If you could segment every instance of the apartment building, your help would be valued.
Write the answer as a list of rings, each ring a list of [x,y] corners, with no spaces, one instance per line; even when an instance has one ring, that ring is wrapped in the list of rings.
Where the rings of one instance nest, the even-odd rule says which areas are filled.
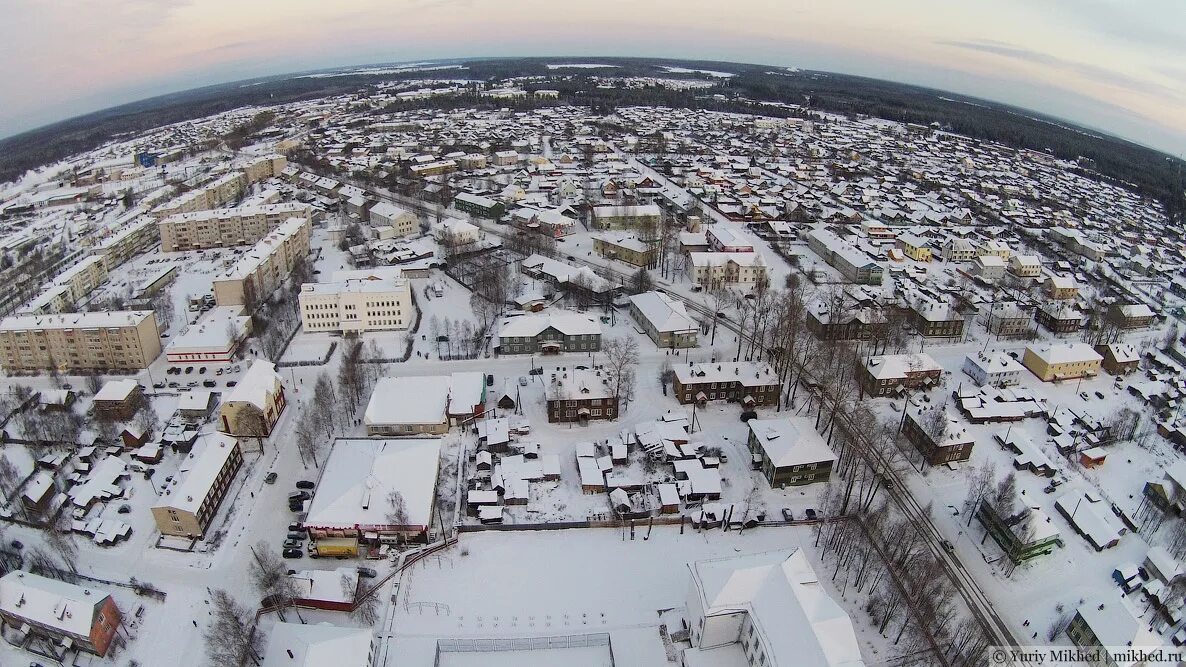
[[[240,171],[236,171],[225,175],[206,185],[183,194],[170,202],[155,209],[152,213],[158,217],[217,208],[241,198],[249,184],[246,174]]]
[[[786,418],[782,419],[751,419],[747,422],[749,433],[747,444],[753,459],[754,468],[761,471],[771,487],[799,486],[829,480],[836,457],[815,429],[810,418]]]
[[[60,274],[54,279],[53,284],[68,287],[72,301],[76,303],[82,300],[107,279],[108,272],[102,257],[92,255],[81,261]]]
[[[102,258],[105,268],[109,271],[121,265],[140,252],[152,246],[158,239],[156,222],[152,217],[146,216],[120,229],[93,247],[92,252]]]
[[[202,539],[244,460],[236,438],[220,433],[202,435],[182,462],[179,473],[183,476],[178,484],[164,489],[157,504],[150,508],[160,534]]]
[[[162,219],[157,224],[163,251],[180,251],[245,245],[255,243],[286,221],[293,218],[312,219],[312,207],[302,203],[278,203],[176,214]]]
[[[136,371],[146,368],[161,353],[161,342],[156,319],[153,311],[115,311],[45,315],[26,315],[12,316],[0,321],[0,364],[8,373],[28,373],[56,369],[63,372],[86,373],[93,372]]]
[[[1041,304],[1035,311],[1035,318],[1038,324],[1055,334],[1064,334],[1073,333],[1081,329],[1086,319],[1082,313],[1072,306],[1061,302]]]
[[[396,268],[393,276],[391,272],[376,271],[365,277],[357,277],[329,283],[307,283],[302,285],[299,300],[303,326],[306,332],[337,332],[348,333],[401,330],[409,327],[414,318],[414,308],[409,281],[401,276]]]
[[[768,280],[767,267],[760,253],[752,252],[728,253],[706,252],[694,252],[688,254],[688,268],[689,276],[695,283],[709,287],[724,285],[750,285]]]
[[[261,240],[235,263],[227,273],[213,280],[213,289],[216,303],[221,306],[245,305],[249,307],[266,297],[282,284],[296,263],[304,259],[309,253],[310,223],[307,218],[290,218]]]
[[[657,204],[643,204],[639,205],[604,205],[592,207],[592,228],[602,230],[612,230],[646,228],[658,228],[661,221],[661,210]]]
[[[860,284],[880,285],[883,279],[884,269],[874,258],[864,251],[842,239],[834,233],[818,226],[809,233],[807,239],[809,248],[850,281]]]
[[[999,303],[991,306],[987,318],[987,328],[989,333],[1003,338],[1020,336],[1030,332],[1030,324],[1033,319],[1032,315],[1015,303]]]
[[[931,407],[926,409],[916,408],[907,409],[903,426],[903,434],[923,456],[929,465],[936,465],[969,460],[974,444],[974,440],[968,429],[942,407]]]
[[[555,313],[544,315],[523,315],[505,320],[499,330],[499,354],[556,354],[562,352],[591,352],[601,350],[601,328],[599,323],[592,318],[576,313]]]
[[[604,233],[593,237],[594,251],[601,256],[610,259],[615,259],[639,267],[652,268],[655,264],[658,252],[656,245],[647,243],[630,234],[622,234]]]
[[[923,300],[914,304],[912,308],[912,321],[921,336],[928,337],[940,337],[957,338],[963,335],[966,317],[950,304],[928,300]]]
[[[657,347],[670,349],[696,347],[699,324],[689,316],[683,303],[663,293],[654,291],[630,296],[630,312],[635,321],[641,326]]]
[[[919,262],[930,262],[933,258],[931,249],[927,240],[912,234],[903,234],[897,237],[897,245],[907,257]]]
[[[928,354],[919,353],[917,354],[894,354],[869,357],[865,362],[862,375],[862,387],[868,396],[878,397],[899,393],[905,389],[928,388],[938,384],[944,369]]]
[[[977,257],[977,249],[971,242],[965,239],[957,238],[952,238],[942,245],[941,250],[944,260],[950,262],[956,263],[971,262]]]
[[[1118,326],[1125,329],[1142,328],[1151,326],[1154,322],[1156,315],[1150,307],[1144,304],[1115,304],[1109,309],[1108,318]]]
[[[549,423],[580,422],[596,419],[615,419],[618,414],[618,398],[614,395],[607,376],[599,371],[572,369],[555,375],[546,389],[545,400]]]
[[[780,379],[769,365],[752,362],[719,362],[676,366],[673,387],[676,398],[681,404],[697,403],[702,405],[709,401],[722,400],[741,403],[747,406],[773,405],[778,401],[781,385]]]
[[[122,616],[111,595],[103,590],[86,588],[62,581],[15,569],[0,579],[0,619],[11,629],[44,638],[55,645],[49,648],[59,660],[66,660],[68,651],[76,649],[100,656],[105,656],[121,624]]]
[[[371,207],[369,214],[369,219],[372,227],[391,227],[394,231],[394,237],[406,237],[414,235],[419,232],[419,218],[414,214],[402,208],[388,202],[380,202]]]
[[[454,198],[453,205],[457,210],[467,214],[490,219],[500,218],[505,212],[505,207],[501,202],[485,197],[468,193],[460,193]]]
[[[844,311],[836,314],[831,313],[825,305],[817,303],[811,306],[806,319],[807,328],[818,340],[869,340],[879,328],[884,330],[887,320],[885,312],[880,308],[870,307]]]
[[[1066,300],[1075,299],[1078,294],[1078,288],[1073,277],[1068,276],[1054,275],[1048,278],[1045,284],[1045,289],[1047,294],[1051,299],[1058,300]]]
[[[288,164],[286,157],[277,153],[257,158],[240,167],[250,185],[266,179],[281,176]]]
[[[1083,377],[1091,377],[1097,375],[1101,367],[1103,357],[1090,346],[1084,343],[1073,343],[1069,344],[1048,344],[1036,347],[1027,346],[1021,363],[1042,381],[1058,381]]]
[[[1013,255],[1008,259],[1009,264],[1008,269],[1010,273],[1020,278],[1038,278],[1041,274],[1041,262],[1038,256],[1034,255]]]

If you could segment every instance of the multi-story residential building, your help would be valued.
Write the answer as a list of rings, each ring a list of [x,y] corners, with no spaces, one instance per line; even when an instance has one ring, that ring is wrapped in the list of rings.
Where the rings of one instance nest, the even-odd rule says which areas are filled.
[[[302,203],[277,203],[177,214],[166,217],[157,223],[160,236],[162,251],[177,251],[226,247],[256,243],[289,219],[296,218],[312,219],[312,207]]]
[[[8,626],[45,639],[54,644],[50,649],[58,660],[67,660],[74,665],[74,659],[66,657],[75,648],[104,658],[122,622],[122,616],[112,596],[105,591],[81,586],[19,570],[13,570],[0,579],[0,618]]]
[[[419,232],[419,219],[415,214],[389,202],[380,202],[371,207],[369,214],[369,219],[372,227],[393,227],[395,237],[405,237],[414,235]]]
[[[923,456],[929,465],[936,465],[969,460],[974,444],[974,440],[968,429],[942,407],[932,407],[927,409],[915,408],[907,408],[903,428],[903,434]]]
[[[650,268],[654,266],[658,253],[657,245],[644,242],[631,234],[613,233],[603,233],[593,237],[594,251],[606,258],[619,260],[638,267]]]
[[[287,158],[280,154],[271,154],[254,159],[240,167],[249,185],[270,178],[281,176],[288,165]]]
[[[809,418],[785,418],[781,419],[750,419],[748,423],[749,431],[748,444],[756,469],[761,470],[771,487],[799,486],[829,480],[836,456],[815,430]]]
[[[557,372],[545,389],[545,399],[549,423],[578,422],[599,419],[613,420],[618,416],[618,398],[609,382],[608,376],[600,371],[576,369]]]
[[[973,261],[969,271],[971,275],[978,277],[987,282],[994,282],[1005,277],[1007,267],[1006,262],[997,255],[991,254],[977,256]]]
[[[931,300],[921,300],[912,305],[912,321],[920,335],[927,337],[942,337],[957,338],[963,335],[966,317],[950,304],[938,302]]]
[[[739,231],[730,227],[722,225],[710,225],[705,231],[705,239],[709,248],[715,252],[753,252],[754,248],[750,240]]]
[[[897,237],[897,245],[907,257],[919,262],[930,262],[932,259],[932,250],[927,240],[913,234],[902,234]]]
[[[1068,344],[1046,344],[1038,346],[1027,346],[1021,363],[1041,380],[1049,382],[1095,376],[1099,372],[1103,357],[1090,346],[1084,343],[1072,343]]]
[[[834,316],[823,303],[817,303],[809,308],[806,320],[808,330],[819,340],[870,340],[879,327],[884,327],[887,321],[885,313],[881,308],[870,307],[847,310]]]
[[[995,256],[1000,258],[1003,263],[1008,262],[1011,255],[1010,247],[1004,242],[996,239],[983,242],[976,248],[977,256],[981,257],[988,256]]]
[[[240,171],[236,171],[225,175],[206,185],[194,190],[187,192],[154,210],[151,214],[161,217],[181,213],[187,213],[220,207],[232,202],[241,197],[249,184],[246,174]]]
[[[199,437],[181,465],[180,472],[184,476],[179,483],[162,491],[158,503],[151,508],[157,528],[162,534],[201,539],[204,535],[243,462],[243,456],[236,438],[220,433],[211,433]]]
[[[683,404],[695,403],[703,404],[709,401],[722,400],[741,403],[747,406],[775,405],[780,395],[781,381],[769,365],[752,362],[725,362],[707,363],[676,366],[673,386],[676,399]]]
[[[156,222],[152,217],[146,216],[136,221],[123,227],[93,247],[92,252],[103,259],[105,268],[109,271],[119,266],[138,253],[154,244],[158,238]]]
[[[1075,299],[1078,294],[1078,288],[1073,278],[1069,276],[1053,275],[1045,281],[1045,291],[1050,298],[1056,300],[1066,300]]]
[[[928,388],[937,385],[944,370],[928,353],[884,355],[870,357],[865,361],[862,376],[862,386],[865,393],[874,397],[886,396],[899,393],[905,389]]]
[[[252,309],[281,285],[296,264],[309,254],[310,222],[304,218],[291,218],[258,242],[231,267],[227,273],[213,280],[213,289],[216,303],[221,306],[242,305]]]
[[[504,150],[502,151],[496,151],[493,155],[492,163],[496,166],[512,166],[517,164],[520,160],[520,156],[518,152],[513,150]]]
[[[1151,308],[1144,304],[1115,304],[1109,309],[1108,316],[1111,321],[1121,328],[1128,329],[1150,327],[1155,319],[1155,314]]]
[[[498,201],[482,196],[469,193],[460,193],[454,198],[453,205],[457,210],[467,214],[490,219],[499,219],[506,211],[504,204]]]
[[[809,248],[837,270],[846,278],[855,283],[862,284],[881,285],[885,268],[866,252],[843,240],[831,231],[818,226],[808,234],[807,239]]]
[[[661,210],[657,204],[643,204],[639,205],[608,205],[594,206],[592,210],[592,228],[600,230],[612,230],[644,228],[657,229],[661,222]]]
[[[286,395],[282,380],[273,363],[260,359],[256,359],[234,388],[226,396],[220,408],[218,422],[220,431],[234,436],[262,438],[269,435],[286,407]]]
[[[963,367],[963,372],[973,379],[977,385],[986,386],[1004,387],[1018,384],[1024,367],[1008,354],[999,352],[980,352],[967,355]]]
[[[735,253],[693,252],[688,254],[688,273],[693,282],[710,287],[737,284],[753,284],[768,281],[767,267],[760,253],[752,252]]]
[[[699,324],[688,315],[683,303],[663,293],[654,291],[630,296],[630,313],[659,348],[681,348],[696,347]]]
[[[1077,332],[1082,328],[1085,318],[1082,313],[1069,304],[1059,303],[1047,303],[1039,306],[1035,312],[1035,319],[1039,325],[1056,334],[1065,334]]]
[[[12,316],[0,321],[0,363],[8,373],[25,373],[52,369],[81,373],[93,372],[136,371],[146,368],[161,353],[161,343],[156,319],[153,311],[116,311],[65,314]]]
[[[1014,255],[1009,258],[1009,272],[1020,278],[1039,278],[1041,274],[1041,262],[1039,257],[1035,255]]]
[[[601,350],[601,326],[594,318],[574,313],[561,312],[542,315],[526,315],[514,317],[505,320],[499,330],[499,354],[556,354],[562,352],[591,352]]]
[[[1137,619],[1118,596],[1107,600],[1101,599],[1089,600],[1078,607],[1066,629],[1065,634],[1076,646],[1089,651],[1099,651],[1099,658],[1091,663],[1095,667],[1134,667],[1146,661],[1135,661],[1126,657],[1113,655],[1110,651],[1140,649],[1151,650],[1162,645],[1165,640],[1146,628],[1145,622]]]
[[[717,661],[723,651],[735,651],[731,664],[756,666],[797,665],[816,667],[863,667],[864,663],[853,624],[842,607],[829,596],[802,548],[731,556],[689,563],[690,581],[686,605],[687,631],[691,646],[685,649],[680,662],[685,665],[706,665]],[[740,645],[740,654],[729,646]]]
[[[451,159],[439,160],[410,165],[409,170],[413,176],[422,178],[440,175],[450,173],[457,170],[457,162]]]
[[[1095,345],[1094,350],[1102,356],[1101,367],[1107,372],[1113,375],[1124,375],[1135,371],[1138,367],[1140,359],[1139,353],[1134,345],[1130,344],[1115,343],[1106,345]]]
[[[941,250],[944,260],[948,262],[957,263],[971,262],[976,258],[977,254],[976,248],[970,241],[960,238],[951,238],[941,246]]]
[[[991,306],[987,315],[987,328],[989,333],[1004,338],[1021,336],[1027,334],[1030,330],[1033,316],[1015,303],[998,303]]]
[[[398,268],[393,270],[376,269],[372,272],[353,272],[366,273],[366,277],[354,277],[329,283],[307,283],[302,285],[299,300],[303,326],[306,332],[340,332],[347,333],[400,330],[408,328],[414,319],[415,312],[409,281],[401,276]]]
[[[135,379],[129,378],[108,380],[94,396],[92,404],[96,415],[112,420],[123,421],[131,419],[142,404],[143,398],[143,392]]]
[[[95,289],[107,280],[108,271],[101,256],[92,255],[74,265],[60,274],[54,279],[53,284],[66,287],[69,291],[72,302],[76,304],[81,301]]]
[[[1053,552],[1054,548],[1061,545],[1060,534],[1043,511],[1027,506],[1012,516],[1000,516],[995,506],[986,500],[981,502],[976,512],[976,516],[985,529],[1012,562],[1018,564]]]

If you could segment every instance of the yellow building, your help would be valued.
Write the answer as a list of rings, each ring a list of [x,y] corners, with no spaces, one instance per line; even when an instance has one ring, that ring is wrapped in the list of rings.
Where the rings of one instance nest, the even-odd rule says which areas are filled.
[[[918,262],[930,262],[932,259],[932,252],[925,239],[911,234],[904,234],[899,236],[897,240],[900,247],[903,251],[905,255]]]
[[[1046,290],[1048,295],[1055,300],[1068,300],[1076,298],[1078,293],[1078,289],[1073,278],[1068,276],[1053,275],[1046,281]]]
[[[218,423],[219,430],[228,434],[243,437],[265,437],[269,435],[286,406],[286,396],[283,384],[274,364],[263,360],[255,360],[239,382],[227,396],[220,408]]]
[[[163,251],[179,251],[243,245],[255,243],[288,219],[298,217],[308,219],[312,218],[312,207],[302,203],[278,203],[176,214],[160,220],[157,224]]]
[[[226,274],[213,280],[213,288],[216,304],[222,306],[245,305],[249,307],[270,295],[287,277],[296,263],[309,254],[310,221],[303,218],[290,218],[258,243],[235,263]]]
[[[246,174],[240,171],[236,171],[225,175],[202,187],[185,193],[168,203],[154,210],[153,214],[160,216],[199,211],[216,208],[234,201],[243,195],[249,183]]]
[[[212,433],[203,436],[197,441],[180,466],[184,476],[173,488],[166,487],[159,498],[160,502],[151,509],[157,528],[162,534],[201,539],[244,460],[236,438],[219,433]]]
[[[1073,343],[1069,344],[1050,344],[1037,347],[1027,347],[1021,363],[1041,380],[1047,382],[1096,376],[1099,372],[1104,358],[1090,346],[1084,343]]]
[[[594,251],[603,257],[620,260],[637,267],[652,267],[656,261],[657,251],[655,245],[643,242],[632,235],[624,234],[602,234],[594,237]]]
[[[86,372],[136,371],[146,368],[162,352],[156,317],[152,311],[117,311],[46,315],[24,315],[9,317],[0,322],[0,363],[8,373],[38,372],[54,368],[60,371]]]

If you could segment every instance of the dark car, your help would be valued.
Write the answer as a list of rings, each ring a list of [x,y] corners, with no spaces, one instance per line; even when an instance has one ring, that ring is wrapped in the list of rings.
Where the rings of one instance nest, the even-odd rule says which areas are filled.
[[[205,374],[207,371],[207,367],[203,366],[199,368],[199,374]]]
[[[209,379],[202,382],[203,387],[212,388],[217,386],[217,383],[213,380],[209,380]]]
[[[303,531],[304,529],[303,525],[299,522],[289,523],[287,530],[291,532]]]
[[[307,480],[301,480],[295,483],[296,489],[309,490],[314,489],[315,485],[314,482]]]
[[[233,380],[229,380],[231,381],[227,381],[226,386],[229,387],[233,387],[237,385],[237,382]]]
[[[789,508],[783,508],[781,511],[784,520],[789,522],[794,520],[793,513]]]
[[[269,472],[266,476],[264,480],[265,484],[274,484],[278,477],[278,474],[275,472]]]
[[[287,559],[294,559],[301,558],[303,554],[302,550],[298,548],[292,548],[288,549],[284,549],[282,552],[282,556]]]
[[[534,367],[529,370],[529,375],[542,375],[544,371],[543,367],[535,368]]]
[[[488,387],[493,386],[494,382],[494,377],[491,373],[486,376],[486,383]]]
[[[1101,399],[1105,399],[1105,395],[1101,392],[1099,391],[1095,391],[1094,394],[1097,398]]]
[[[357,569],[360,576],[366,578],[375,578],[378,576],[377,571],[371,568],[367,567],[358,567]]]
[[[129,505],[123,504],[118,507],[117,513],[121,514],[125,514],[130,513],[131,509]]]
[[[752,410],[749,410],[741,412],[740,419],[743,422],[748,422],[749,420],[757,418],[757,413]]]
[[[811,508],[805,509],[805,515],[808,520],[814,520],[817,518],[817,514],[815,510]]]
[[[298,501],[303,501],[308,500],[311,496],[307,491],[302,490],[298,491],[294,491],[289,494],[289,502],[294,503]]]
[[[570,255],[569,254],[566,258],[567,260],[572,261],[576,261],[576,259],[574,256]]]
[[[185,374],[190,374],[194,371],[194,367],[192,366],[187,366],[184,371]]]

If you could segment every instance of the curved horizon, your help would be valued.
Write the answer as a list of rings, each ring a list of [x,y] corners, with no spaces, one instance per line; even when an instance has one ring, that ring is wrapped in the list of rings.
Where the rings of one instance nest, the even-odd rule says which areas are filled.
[[[904,0],[889,6],[869,0],[857,0],[840,7],[816,3],[740,0],[725,7],[712,3],[657,0],[643,6],[618,0],[556,4],[538,0],[363,0],[329,7],[313,0],[261,1],[245,5],[227,0],[115,0],[100,7],[76,0],[47,4],[16,0],[0,14],[0,55],[9,66],[0,71],[0,90],[17,91],[0,110],[0,137],[10,137],[87,114],[174,93],[254,79],[388,63],[518,57],[558,59],[624,57],[700,60],[788,67],[884,80],[982,99],[1031,111],[1178,156],[1186,150],[1186,67],[1177,64],[1186,57],[1186,4],[1157,0],[1133,8],[1114,0],[1053,0],[1040,4],[1004,0],[989,7],[952,7],[934,0]]]

